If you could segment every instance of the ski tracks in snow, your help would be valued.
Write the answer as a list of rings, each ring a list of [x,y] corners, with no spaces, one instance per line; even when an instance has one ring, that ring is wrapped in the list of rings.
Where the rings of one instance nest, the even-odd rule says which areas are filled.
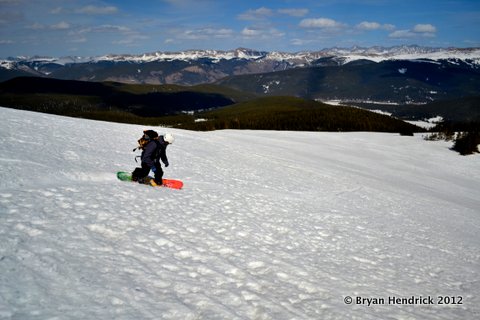
[[[1,109],[3,114],[1,130],[2,154],[0,176],[0,318],[43,319],[47,318],[186,319],[384,319],[465,319],[479,313],[478,286],[480,254],[478,248],[478,183],[480,175],[477,157],[460,157],[438,144],[386,134],[223,131],[204,133],[175,130],[176,142],[167,151],[171,166],[165,169],[165,177],[183,179],[184,190],[157,189],[116,180],[114,172],[135,167],[132,150],[143,128]],[[413,295],[439,295],[462,296],[465,304],[453,306],[345,305],[344,297],[409,297]],[[24,131],[19,137],[10,133]]]

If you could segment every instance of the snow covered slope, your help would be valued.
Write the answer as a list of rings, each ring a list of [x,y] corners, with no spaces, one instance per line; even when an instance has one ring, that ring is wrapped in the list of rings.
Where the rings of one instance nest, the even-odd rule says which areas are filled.
[[[116,180],[115,171],[134,169],[133,149],[143,127],[92,121],[0,108],[0,319],[405,319],[476,319],[480,313],[480,156],[462,157],[449,150],[446,142],[426,142],[421,138],[377,133],[332,133],[241,131],[196,132],[173,130],[177,141],[167,150],[171,166],[165,169],[166,177],[183,179],[185,190],[157,189]],[[448,296],[448,302],[458,304],[440,305],[438,296]]]

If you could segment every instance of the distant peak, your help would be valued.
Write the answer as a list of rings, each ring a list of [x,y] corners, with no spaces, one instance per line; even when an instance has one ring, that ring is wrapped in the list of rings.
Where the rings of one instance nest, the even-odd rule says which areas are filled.
[[[160,61],[193,61],[201,59],[209,59],[214,62],[236,59],[249,60],[267,60],[284,61],[290,64],[307,65],[316,60],[328,57],[333,57],[340,63],[345,63],[357,60],[369,60],[377,62],[385,60],[402,60],[427,59],[434,60],[449,59],[472,60],[474,64],[480,64],[480,48],[441,48],[425,47],[413,44],[388,47],[377,46],[369,47],[354,46],[349,48],[336,47],[323,49],[316,51],[306,51],[294,53],[275,51],[270,52],[241,47],[231,50],[206,50],[194,49],[174,52],[160,51],[135,55],[131,54],[110,54],[93,57],[84,57],[72,56],[59,58],[40,56],[10,58],[2,61],[42,64],[51,63],[62,65],[77,63],[109,61],[120,62],[142,63]]]

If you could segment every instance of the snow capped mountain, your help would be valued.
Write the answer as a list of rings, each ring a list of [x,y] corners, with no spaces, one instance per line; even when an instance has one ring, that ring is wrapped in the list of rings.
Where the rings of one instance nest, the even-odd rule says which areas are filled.
[[[16,65],[13,61],[3,60],[1,60],[0,63],[0,68],[6,69],[9,70],[14,69]]]
[[[172,84],[191,85],[215,82],[230,76],[268,73],[287,70],[311,67],[327,67],[343,66],[349,63],[361,60],[377,62],[400,61],[404,60],[453,66],[461,64],[463,68],[478,70],[480,65],[480,48],[463,49],[455,48],[430,48],[415,46],[401,46],[386,48],[381,47],[363,48],[359,47],[326,49],[314,52],[299,52],[295,53],[279,52],[270,52],[241,48],[227,51],[215,50],[191,50],[179,52],[155,52],[138,55],[108,55],[93,57],[64,57],[60,58],[44,57],[18,57],[0,61],[0,82],[19,76],[35,76],[74,80],[95,81],[114,81],[128,83]]]
[[[98,62],[106,61],[117,62],[122,62],[145,63],[157,61],[192,61],[200,59],[209,59],[214,61],[238,59],[251,60],[269,60],[293,62],[300,61],[306,62],[327,57],[345,58],[344,63],[360,59],[365,59],[378,62],[383,60],[428,59],[436,60],[447,59],[473,60],[476,64],[480,64],[480,48],[470,48],[466,49],[458,48],[435,48],[415,46],[399,46],[397,47],[376,47],[364,48],[360,47],[344,48],[336,48],[324,49],[320,51],[291,53],[281,52],[270,52],[241,48],[229,51],[213,50],[192,50],[177,52],[159,52],[147,53],[140,55],[108,55],[93,57],[64,57],[60,58],[44,57],[23,57],[11,58],[3,61],[15,62],[44,63],[54,63],[62,65],[73,63]]]
[[[251,60],[265,58],[269,53],[248,49],[240,48],[238,49],[229,51],[209,50],[192,50],[177,52],[159,52],[147,53],[139,55],[119,54],[115,54],[92,57],[66,57],[58,58],[33,56],[35,57],[21,57],[11,58],[2,61],[14,62],[43,63],[56,63],[62,65],[70,63],[103,62],[101,61],[122,62],[145,63],[157,61],[172,61],[176,60],[187,61],[202,59],[210,59],[216,61],[222,60],[241,59]]]
[[[476,319],[480,313],[480,214],[480,155],[462,157],[448,149],[451,142],[425,142],[421,136],[403,137],[397,134],[253,131],[226,130],[211,132],[172,130],[177,139],[167,150],[170,164],[165,176],[184,180],[184,190],[159,189],[118,181],[114,172],[135,168],[133,148],[144,127],[71,118],[0,108],[0,319],[157,319],[161,320],[320,319]],[[166,128],[153,128],[163,133]]]
[[[433,48],[413,46],[403,46],[401,47],[385,48],[377,47],[364,49],[358,48],[350,51],[338,52],[338,56],[344,58],[344,63],[362,59],[378,62],[389,60],[430,60],[435,61],[444,60],[454,62],[458,60],[464,61],[472,64],[477,67],[480,66],[480,48],[465,49],[453,48],[448,48],[444,49],[440,48]]]
[[[7,61],[13,63],[28,63],[40,65],[41,64],[55,64],[62,65],[78,63],[83,63],[93,61],[93,58],[89,57],[85,57],[71,56],[57,58],[51,57],[34,56],[32,57],[22,57],[10,58],[6,60],[1,61]]]

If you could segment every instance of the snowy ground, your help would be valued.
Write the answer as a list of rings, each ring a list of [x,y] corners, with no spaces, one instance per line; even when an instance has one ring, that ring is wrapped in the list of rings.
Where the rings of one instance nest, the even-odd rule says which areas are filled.
[[[83,120],[0,108],[0,319],[395,319],[480,319],[480,155],[461,157],[444,142],[425,142],[422,138],[376,133],[325,133],[257,131],[218,131],[205,133],[175,130],[176,142],[167,150],[171,166],[165,169],[166,177],[182,179],[186,184],[183,190],[157,189],[116,180],[115,171],[134,169],[133,149],[144,127]],[[456,304],[438,305],[438,296],[448,296]],[[407,302],[412,298],[428,298],[422,304]],[[395,298],[404,299],[403,304],[391,304]],[[427,306],[429,297],[435,303]]]

